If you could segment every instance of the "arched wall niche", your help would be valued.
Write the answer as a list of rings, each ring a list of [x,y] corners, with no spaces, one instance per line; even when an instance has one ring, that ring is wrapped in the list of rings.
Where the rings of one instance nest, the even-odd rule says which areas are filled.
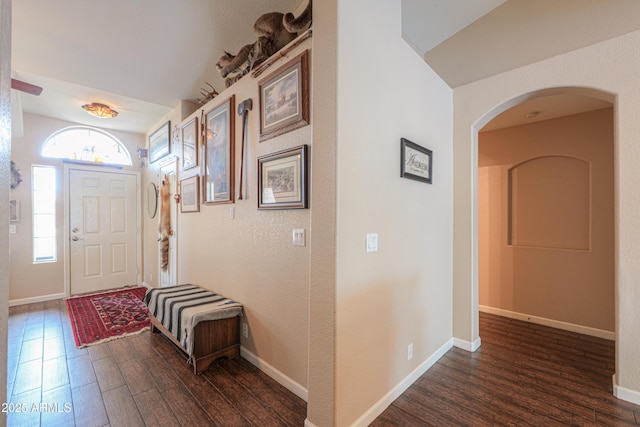
[[[508,192],[507,196],[508,210],[508,244],[515,247],[526,247],[546,249],[557,249],[587,251],[591,246],[591,165],[588,161],[570,156],[550,155],[530,159],[515,165],[508,169]]]

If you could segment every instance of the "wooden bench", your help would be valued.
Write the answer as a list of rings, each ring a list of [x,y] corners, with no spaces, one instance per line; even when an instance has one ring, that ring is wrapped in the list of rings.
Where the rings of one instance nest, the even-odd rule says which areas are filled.
[[[180,285],[175,287],[161,288],[153,288],[148,291],[144,300],[148,307],[153,333],[161,332],[185,353],[193,365],[195,375],[205,370],[217,359],[223,357],[234,358],[240,355],[240,325],[241,305],[216,294],[193,285]],[[178,325],[173,324],[178,320],[190,323],[183,326],[179,321]],[[196,315],[192,312],[197,309]]]

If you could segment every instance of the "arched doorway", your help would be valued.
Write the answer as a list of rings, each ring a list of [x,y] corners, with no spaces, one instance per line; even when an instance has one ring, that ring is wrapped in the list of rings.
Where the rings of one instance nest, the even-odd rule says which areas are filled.
[[[478,306],[481,311],[613,340],[615,336],[614,206],[613,103],[582,93],[574,87],[563,93],[539,94],[499,114],[478,132],[477,192],[478,234]]]
[[[454,229],[453,234],[453,335],[455,339],[476,348],[479,343],[477,307],[478,258],[477,223],[477,178],[474,174],[477,167],[477,132],[498,114],[528,99],[543,94],[575,92],[614,103],[615,259],[616,318],[615,373],[612,379],[614,396],[635,403],[640,403],[640,373],[637,356],[640,352],[640,318],[638,314],[638,277],[640,273],[637,248],[640,234],[640,218],[637,214],[640,204],[640,193],[637,189],[640,178],[638,139],[640,123],[637,119],[640,102],[640,84],[631,71],[640,65],[640,56],[633,54],[640,38],[640,33],[635,32],[514,69],[455,88],[453,99],[453,180]]]

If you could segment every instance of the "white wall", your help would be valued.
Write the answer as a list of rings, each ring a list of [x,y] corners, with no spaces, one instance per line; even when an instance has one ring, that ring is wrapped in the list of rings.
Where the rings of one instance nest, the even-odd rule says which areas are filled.
[[[336,426],[365,425],[391,402],[391,397],[405,386],[404,380],[415,370],[424,370],[424,362],[449,343],[452,336],[452,169],[452,92],[401,37],[401,3],[391,0],[378,1],[374,8],[365,0],[338,1],[338,158],[336,327]],[[433,185],[400,178],[400,140],[402,136],[433,151]],[[379,233],[379,252],[365,253],[366,233]],[[413,342],[413,360],[407,361],[407,348]]]
[[[616,308],[617,316],[616,393],[620,397],[640,403],[640,337],[640,318],[637,314],[640,303],[640,256],[636,245],[640,238],[640,194],[637,190],[637,184],[640,180],[640,146],[637,142],[640,138],[640,83],[636,76],[640,63],[640,31],[629,34],[454,89],[454,225],[454,336],[466,340],[477,340],[477,173],[477,140],[473,130],[479,128],[498,113],[518,102],[526,94],[550,88],[577,87],[615,103],[615,196],[616,260]]]

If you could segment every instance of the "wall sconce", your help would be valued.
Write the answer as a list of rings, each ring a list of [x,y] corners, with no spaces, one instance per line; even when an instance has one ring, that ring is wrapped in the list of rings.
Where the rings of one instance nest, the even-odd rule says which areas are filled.
[[[140,167],[144,169],[146,165],[145,160],[147,159],[148,155],[148,150],[144,148],[137,146],[136,149],[138,156],[139,161],[140,159]]]

